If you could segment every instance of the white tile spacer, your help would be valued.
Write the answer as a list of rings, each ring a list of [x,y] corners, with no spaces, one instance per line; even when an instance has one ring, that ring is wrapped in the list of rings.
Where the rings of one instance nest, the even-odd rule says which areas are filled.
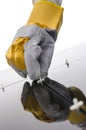
[[[43,82],[45,78],[41,79],[43,78],[38,78],[40,79],[36,82],[39,84],[43,85]]]
[[[69,107],[71,108],[68,108],[72,111],[77,110],[79,110],[80,107],[84,105],[84,103],[81,99],[79,102],[77,98],[74,98],[73,101],[73,105]]]

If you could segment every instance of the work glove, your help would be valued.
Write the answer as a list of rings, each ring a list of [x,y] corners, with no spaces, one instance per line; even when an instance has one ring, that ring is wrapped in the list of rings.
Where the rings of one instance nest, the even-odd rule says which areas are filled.
[[[39,104],[39,102],[38,102],[34,93],[32,85],[30,86],[29,82],[26,81],[23,86],[21,97],[21,102],[23,107],[25,111],[31,112],[35,117],[35,118],[39,120],[47,123],[54,122],[54,120],[50,118],[45,114],[47,113],[44,113],[44,112]]]
[[[57,35],[61,26],[62,22],[62,20],[63,8],[54,4],[54,3],[49,2],[40,0],[35,4],[31,14],[28,21],[26,25],[20,28],[17,32],[10,47],[8,49],[6,53],[6,58],[9,65],[20,75],[25,78],[27,77],[27,75],[33,80],[37,80],[37,79],[46,77],[48,74],[48,70],[50,66],[52,57],[53,56],[54,46],[55,40],[56,42]],[[46,11],[47,9],[47,13]]]
[[[41,107],[48,117],[55,119],[55,121],[63,121],[67,119],[69,114],[69,106],[65,100],[64,102],[64,97],[65,99],[69,99],[70,102],[71,100],[71,98],[69,90],[63,85],[55,81],[50,79],[51,78],[45,78],[45,79],[42,83],[41,85],[41,83],[37,83],[37,81],[33,81],[32,86],[34,93],[35,96]]]
[[[25,77],[27,76],[27,73],[31,79],[34,80],[39,79],[40,77],[42,78],[46,76],[47,76],[49,65],[50,65],[53,53],[55,38],[56,40],[56,32],[53,30],[44,29],[37,27],[39,26],[33,25],[29,25],[31,26],[25,26],[23,27],[19,30],[18,31],[14,41],[10,48],[8,49],[6,57],[8,61],[8,62],[11,66],[13,68],[22,76]],[[29,38],[31,39],[26,42],[26,39],[24,39],[26,37],[31,37]],[[25,40],[26,44],[24,44],[23,40]],[[23,34],[21,35],[20,36],[20,31]],[[20,37],[24,37],[20,39],[17,38]]]

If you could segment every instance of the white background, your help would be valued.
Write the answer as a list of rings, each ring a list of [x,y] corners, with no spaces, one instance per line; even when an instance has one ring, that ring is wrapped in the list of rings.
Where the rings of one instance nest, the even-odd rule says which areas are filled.
[[[25,25],[28,19],[33,6],[31,0],[3,0],[0,4],[0,71],[2,71],[4,69],[9,67],[7,64],[5,57],[5,53],[8,48],[10,45],[14,37],[16,32],[21,26]],[[55,45],[55,51],[59,51],[69,47],[74,46],[77,44],[80,44],[86,41],[86,0],[63,0],[63,4],[62,5],[64,8],[64,15],[63,24],[58,37],[57,41]]]

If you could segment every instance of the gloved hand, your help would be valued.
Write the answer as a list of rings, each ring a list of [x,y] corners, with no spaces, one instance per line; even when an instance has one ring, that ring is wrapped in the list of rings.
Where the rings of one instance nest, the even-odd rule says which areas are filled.
[[[42,109],[46,114],[48,117],[53,118],[57,121],[63,121],[67,119],[69,114],[69,108],[68,104],[64,101],[64,99],[65,98],[67,98],[71,101],[70,91],[63,85],[47,77],[42,83],[43,84],[39,83],[39,84],[35,81],[33,81],[32,86],[34,93],[34,94]],[[64,97],[63,99],[62,97],[59,96],[59,94],[63,96]]]
[[[35,25],[31,25],[29,26],[25,26],[18,30],[17,34],[14,39],[16,39],[10,47],[7,52],[6,59],[7,57],[8,62],[18,73],[24,77],[26,77],[28,72],[28,74],[32,80],[35,80],[41,77],[42,78],[46,76],[47,76],[48,69],[52,58],[54,46],[54,44],[56,37],[56,31],[47,29],[43,29]],[[26,37],[30,37],[30,40],[27,41],[28,38]],[[18,38],[23,37],[20,39]],[[26,43],[26,44],[24,43],[25,41]]]
[[[33,89],[34,85],[33,87],[31,86],[30,86],[29,82],[25,82],[23,88],[21,96],[21,102],[23,107],[25,111],[31,112],[35,117],[35,118],[39,120],[47,123],[52,122],[54,122],[54,119],[49,118],[43,110],[39,104],[39,102],[38,102],[34,93]],[[37,89],[39,89],[38,86]],[[43,96],[43,93],[42,94]]]
[[[13,40],[12,44],[7,51],[6,56],[7,61],[10,66],[19,74],[26,79],[27,75],[33,80],[37,80],[37,79],[46,77],[48,75],[48,71],[51,61],[53,55],[54,45],[59,30],[61,25],[62,21],[63,8],[55,5],[54,3],[43,1],[38,1],[34,6],[34,7],[27,23],[28,24],[22,27],[17,31],[16,35]],[[45,9],[48,9],[46,13]]]

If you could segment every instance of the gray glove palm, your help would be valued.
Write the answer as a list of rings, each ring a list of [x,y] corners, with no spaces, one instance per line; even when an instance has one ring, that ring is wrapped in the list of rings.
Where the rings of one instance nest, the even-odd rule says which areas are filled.
[[[46,77],[48,73],[48,69],[50,65],[53,53],[54,48],[54,44],[56,37],[56,32],[52,30],[42,29],[36,26],[31,26],[30,29],[31,29],[30,32],[32,33],[31,36],[32,34],[31,38],[27,44],[25,44],[25,49],[24,53],[25,57],[26,71],[27,69],[28,74],[32,80],[35,80],[41,78],[39,77],[43,78]]]

